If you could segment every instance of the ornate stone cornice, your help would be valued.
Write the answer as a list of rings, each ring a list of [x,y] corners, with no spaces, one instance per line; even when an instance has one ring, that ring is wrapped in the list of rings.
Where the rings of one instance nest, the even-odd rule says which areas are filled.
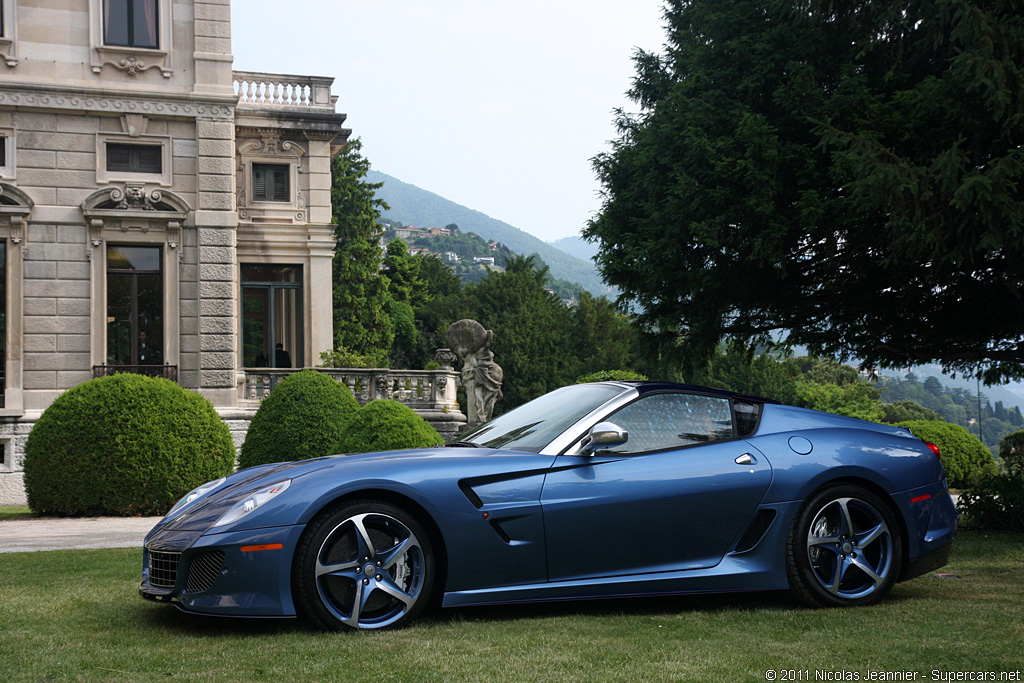
[[[0,105],[26,106],[50,109],[98,112],[109,112],[117,114],[134,113],[149,115],[234,120],[234,108],[230,105],[211,103],[199,103],[163,98],[131,98],[120,96],[96,94],[80,95],[75,93],[31,92],[19,92],[6,88],[0,91]]]

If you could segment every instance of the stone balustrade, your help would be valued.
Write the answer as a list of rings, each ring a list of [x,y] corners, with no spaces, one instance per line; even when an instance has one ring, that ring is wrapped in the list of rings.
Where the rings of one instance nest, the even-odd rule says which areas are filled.
[[[361,406],[374,399],[393,399],[405,404],[430,423],[446,440],[451,440],[466,424],[466,417],[461,411],[456,398],[456,392],[460,375],[458,371],[449,367],[435,370],[406,370],[379,368],[367,369],[332,368],[314,368],[347,386]],[[269,394],[280,380],[297,371],[293,369],[259,368],[246,368],[242,404],[256,405]]]
[[[330,89],[334,78],[239,71],[233,71],[234,90],[239,97],[239,108],[284,108],[326,109],[333,113],[337,97],[331,95]]]

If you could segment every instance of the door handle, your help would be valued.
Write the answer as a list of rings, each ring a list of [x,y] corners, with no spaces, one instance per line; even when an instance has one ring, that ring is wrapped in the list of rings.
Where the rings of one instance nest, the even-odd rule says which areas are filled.
[[[736,464],[745,466],[754,465],[758,462],[755,457],[748,453],[746,453],[736,458],[735,461]]]

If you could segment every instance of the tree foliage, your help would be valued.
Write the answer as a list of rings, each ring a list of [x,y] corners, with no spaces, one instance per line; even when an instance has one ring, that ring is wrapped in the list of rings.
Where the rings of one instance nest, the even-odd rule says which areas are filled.
[[[378,223],[380,210],[388,206],[374,195],[381,185],[364,180],[371,164],[361,155],[361,140],[350,140],[333,162],[331,195],[333,218],[337,243],[332,266],[335,348],[343,348],[374,359],[375,365],[384,366],[395,335],[394,325],[388,313],[390,295],[388,290],[389,279],[380,275],[381,250],[378,242],[383,231]]]
[[[681,339],[680,356],[698,361],[708,358],[721,338],[771,340],[773,331],[787,329],[790,341],[844,359],[856,357],[879,367],[900,367],[935,360],[951,370],[984,371],[987,380],[1023,375],[1024,279],[1024,18],[1018,3],[971,0],[880,0],[841,4],[828,0],[667,0],[667,45],[663,54],[637,53],[637,76],[629,94],[641,111],[616,116],[620,135],[610,152],[596,156],[593,165],[603,185],[604,204],[584,235],[600,242],[599,267],[607,282],[622,289],[621,304],[635,307],[644,330],[666,346]]]

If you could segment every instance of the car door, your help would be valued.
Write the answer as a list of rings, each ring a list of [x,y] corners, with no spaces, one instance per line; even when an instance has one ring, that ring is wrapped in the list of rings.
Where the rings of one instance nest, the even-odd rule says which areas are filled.
[[[723,397],[677,393],[644,395],[606,418],[629,432],[627,443],[613,449],[597,451],[594,455],[560,455],[546,476],[541,497],[545,528],[549,581],[704,568],[716,565],[736,540],[752,516],[771,482],[771,468],[765,457],[735,436],[730,401]]]

